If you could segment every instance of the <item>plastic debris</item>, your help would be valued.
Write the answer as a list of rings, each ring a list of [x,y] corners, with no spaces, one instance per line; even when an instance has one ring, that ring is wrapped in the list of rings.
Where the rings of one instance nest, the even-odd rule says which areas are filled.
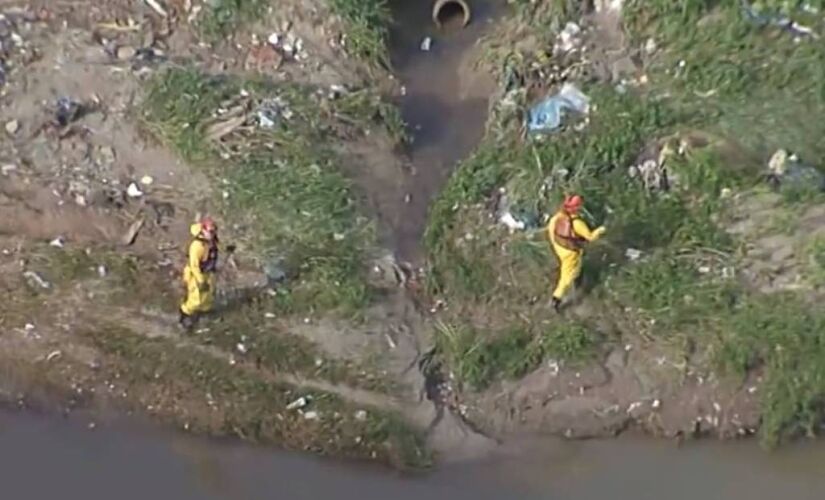
[[[642,255],[642,251],[637,249],[632,248],[628,248],[625,252],[625,256],[630,260],[632,261],[636,261],[640,259]]]
[[[579,48],[581,45],[581,36],[582,30],[580,26],[573,22],[568,22],[557,37],[557,40],[554,46],[554,53],[559,54],[567,53]]]
[[[151,185],[154,181],[154,180],[151,176],[145,175],[140,179],[140,183],[146,186],[147,186]]]
[[[46,289],[51,289],[51,283],[47,281],[43,278],[37,273],[33,271],[25,271],[23,274],[24,278],[33,286],[35,285],[41,288]]]
[[[248,349],[245,344],[239,342],[239,343],[236,344],[236,349],[239,353],[244,354],[248,353]]]
[[[808,36],[815,39],[820,37],[812,28],[798,24],[789,17],[777,11],[771,12],[763,11],[759,6],[759,2],[755,5],[745,0],[741,0],[741,6],[746,18],[751,22],[759,26],[773,26],[789,32],[793,35],[799,37]]]
[[[59,358],[62,354],[61,350],[56,350],[51,352],[46,356],[45,361],[50,362]]]
[[[314,411],[308,411],[310,412],[305,412],[303,415],[306,420],[316,420],[320,417],[319,416],[318,412]]]
[[[126,192],[129,197],[135,198],[143,196],[144,193],[140,190],[136,183],[133,182],[128,185],[127,190]]]
[[[510,229],[511,232],[518,230],[525,230],[525,223],[522,221],[516,220],[509,211],[500,216],[499,221]]]
[[[355,419],[361,421],[365,421],[367,418],[367,412],[364,410],[359,410],[355,412]]]
[[[5,124],[5,131],[10,135],[15,135],[19,129],[19,122],[16,120],[11,120]]]
[[[5,176],[8,176],[11,172],[16,171],[18,167],[14,164],[6,164],[1,166],[0,167],[0,173]]]
[[[300,397],[287,405],[286,408],[288,410],[294,410],[303,408],[308,405],[308,399],[305,397]]]
[[[567,83],[562,88],[556,95],[547,98],[532,108],[527,115],[526,126],[529,131],[534,133],[551,132],[555,130],[561,126],[563,111],[570,110],[582,114],[587,114],[589,111],[589,98],[574,85]]]
[[[432,46],[432,39],[431,37],[427,37],[423,39],[421,43],[420,48],[422,51],[430,51]]]
[[[259,126],[266,129],[272,129],[277,125],[281,118],[288,120],[292,118],[293,113],[281,97],[275,97],[262,102],[256,113]]]
[[[63,248],[65,242],[62,236],[60,236],[50,241],[49,245],[53,247],[59,248]]]
[[[817,189],[821,191],[825,191],[825,175],[816,168],[803,162],[795,154],[789,154],[785,149],[780,149],[774,153],[768,163],[768,172],[766,176],[769,183],[773,188],[778,190],[783,187],[809,189]]]

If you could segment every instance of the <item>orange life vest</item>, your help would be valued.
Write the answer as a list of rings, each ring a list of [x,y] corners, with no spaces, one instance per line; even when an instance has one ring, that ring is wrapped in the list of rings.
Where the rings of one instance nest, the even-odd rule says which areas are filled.
[[[583,247],[586,240],[575,233],[574,226],[574,220],[578,218],[577,216],[568,214],[563,211],[561,215],[556,221],[553,230],[554,238],[557,244],[566,249],[571,250],[579,250]]]

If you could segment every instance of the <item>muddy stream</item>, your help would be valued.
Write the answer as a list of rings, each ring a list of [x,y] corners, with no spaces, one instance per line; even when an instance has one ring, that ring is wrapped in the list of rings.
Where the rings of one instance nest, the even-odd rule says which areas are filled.
[[[409,154],[414,173],[406,179],[405,191],[410,194],[402,215],[393,227],[394,245],[400,257],[410,261],[421,260],[421,239],[425,228],[428,208],[458,162],[467,157],[482,139],[488,111],[488,99],[496,87],[491,75],[473,70],[475,44],[504,12],[504,3],[496,0],[477,0],[471,3],[470,23],[463,27],[462,9],[455,4],[448,5],[441,10],[443,24],[439,29],[433,21],[432,1],[395,0],[391,3],[394,19],[398,20],[391,32],[390,43],[393,67],[405,89],[399,103],[402,116],[408,126],[412,141]]]
[[[15,500],[44,499],[122,500],[269,499],[287,500],[352,499],[399,500],[442,499],[459,500],[510,499],[595,500],[610,499],[657,500],[808,500],[821,499],[825,490],[825,476],[821,472],[825,457],[825,448],[819,444],[800,444],[769,454],[759,449],[754,440],[728,443],[698,442],[677,448],[670,442],[625,438],[609,441],[566,441],[534,440],[506,444],[493,456],[477,462],[446,466],[421,477],[404,476],[379,467],[344,463],[161,431],[129,421],[113,422],[90,430],[86,420],[74,418],[65,420],[29,414],[0,412],[0,476],[4,498]]]

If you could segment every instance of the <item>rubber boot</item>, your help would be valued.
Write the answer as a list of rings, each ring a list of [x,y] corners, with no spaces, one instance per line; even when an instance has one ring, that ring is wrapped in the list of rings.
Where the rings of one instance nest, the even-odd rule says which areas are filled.
[[[561,299],[554,297],[551,300],[551,304],[553,308],[556,313],[561,313]]]
[[[191,331],[195,323],[195,319],[193,316],[185,314],[182,310],[181,312],[180,310],[179,323],[181,327],[184,331]]]

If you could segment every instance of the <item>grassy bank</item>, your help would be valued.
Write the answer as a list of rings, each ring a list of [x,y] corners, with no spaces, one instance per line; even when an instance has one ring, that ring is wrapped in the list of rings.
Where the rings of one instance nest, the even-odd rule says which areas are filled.
[[[315,89],[294,84],[270,85],[262,81],[245,81],[237,78],[208,76],[194,70],[176,69],[161,73],[151,84],[145,102],[144,119],[147,128],[192,164],[204,168],[222,189],[227,219],[248,221],[255,236],[252,249],[273,265],[280,265],[290,278],[288,287],[281,290],[280,309],[286,313],[337,310],[352,314],[370,302],[370,291],[364,276],[364,261],[374,243],[374,226],[359,212],[358,203],[349,182],[340,171],[339,160],[333,152],[333,144],[349,134],[354,134],[374,116],[371,102],[354,93],[335,101],[316,95]],[[209,139],[210,125],[235,119],[220,117],[220,109],[249,117],[232,132],[218,141]],[[256,112],[262,108],[275,123],[269,128],[258,125]]]
[[[430,290],[449,302],[439,350],[458,376],[471,387],[498,376],[518,377],[544,359],[579,360],[620,339],[595,332],[571,344],[545,332],[598,331],[601,318],[617,317],[645,329],[620,332],[677,347],[696,365],[734,377],[756,370],[764,373],[762,437],[769,444],[800,429],[813,430],[821,418],[823,358],[820,353],[822,315],[809,305],[805,293],[790,291],[769,295],[756,290],[737,271],[748,257],[742,247],[753,235],[731,235],[726,231],[741,194],[766,191],[759,178],[771,153],[782,146],[815,163],[824,156],[822,115],[825,111],[825,79],[820,76],[825,46],[811,39],[794,40],[788,33],[756,25],[744,16],[739,2],[635,2],[624,5],[625,24],[633,47],[655,46],[643,59],[647,84],[620,92],[611,84],[593,80],[576,82],[593,100],[589,123],[582,130],[567,129],[544,140],[519,140],[514,120],[493,122],[486,142],[455,173],[431,211],[426,241],[431,263]],[[489,217],[491,200],[504,188],[513,214],[536,220],[555,211],[564,192],[575,191],[585,195],[590,222],[607,224],[609,238],[588,250],[582,286],[585,310],[559,321],[546,306],[555,277],[555,264],[540,229],[512,234]],[[670,158],[666,167],[679,181],[667,195],[649,192],[626,173],[646,149],[687,141],[688,153]],[[546,1],[518,11],[528,25],[532,16],[552,16],[559,27],[576,9],[549,8]],[[785,209],[791,221],[807,207],[824,202],[818,194],[784,196]],[[643,258],[635,262],[624,256],[627,249],[641,250]],[[515,59],[541,61],[540,53],[520,53]],[[561,346],[557,352],[535,346]]]
[[[149,339],[114,325],[87,330],[83,336],[106,355],[106,371],[129,395],[129,405],[194,432],[235,436],[246,440],[339,457],[377,460],[403,467],[425,468],[431,461],[423,445],[422,438],[397,416],[386,410],[353,405],[332,394],[293,386],[257,377],[254,372],[220,362],[211,355],[198,350],[177,345],[170,338]],[[301,409],[287,409],[287,405],[302,397],[308,401]]]

